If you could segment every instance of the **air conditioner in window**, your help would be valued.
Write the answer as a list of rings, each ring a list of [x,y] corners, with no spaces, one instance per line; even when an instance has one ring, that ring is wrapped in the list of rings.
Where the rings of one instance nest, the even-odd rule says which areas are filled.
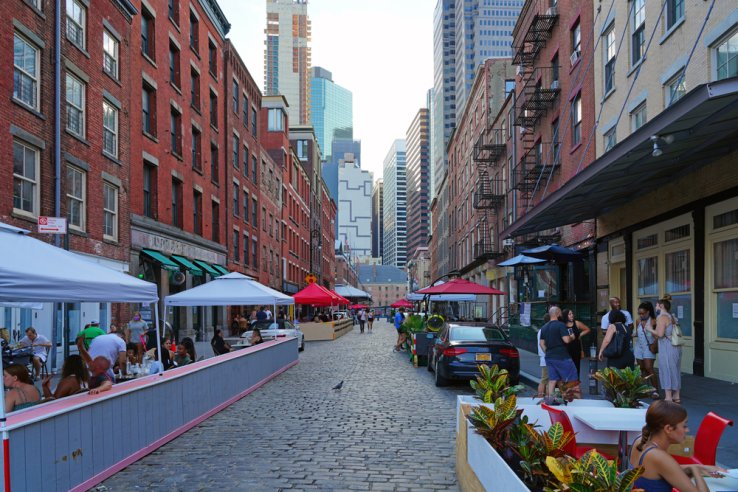
[[[571,64],[572,66],[576,64],[580,57],[580,53],[579,51],[575,51],[571,54],[570,58]]]
[[[557,16],[558,14],[558,10],[557,6],[552,6],[547,9],[546,14],[548,16]]]
[[[558,90],[560,86],[559,87],[559,82],[558,80],[554,80],[553,82],[552,80],[551,87],[550,85],[551,90]]]

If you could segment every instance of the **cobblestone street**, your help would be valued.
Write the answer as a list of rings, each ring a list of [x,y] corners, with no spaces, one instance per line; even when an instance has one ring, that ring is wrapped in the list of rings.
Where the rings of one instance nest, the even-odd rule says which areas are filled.
[[[414,369],[405,355],[391,352],[396,336],[394,328],[385,321],[375,323],[374,333],[360,335],[358,329],[333,342],[308,342],[299,364],[259,389],[103,483],[109,491],[146,490],[375,490],[457,490],[454,466],[454,419],[455,395],[471,391],[463,384],[449,388],[436,388],[426,368]],[[338,392],[330,389],[342,379],[345,385]]]

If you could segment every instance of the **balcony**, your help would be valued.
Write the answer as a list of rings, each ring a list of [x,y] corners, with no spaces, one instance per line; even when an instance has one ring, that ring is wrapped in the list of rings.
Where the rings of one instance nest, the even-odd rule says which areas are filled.
[[[517,99],[516,117],[515,124],[530,129],[535,128],[540,118],[550,109],[554,107],[561,91],[559,83],[559,66],[552,67],[537,67],[525,75],[523,87]]]
[[[522,34],[517,44],[513,46],[514,53],[513,64],[525,67],[532,66],[540,50],[544,47],[546,42],[551,36],[552,31],[559,17],[557,6],[546,9],[534,14],[528,27]],[[545,3],[539,0],[538,5],[542,5]]]
[[[560,160],[559,156],[560,148],[560,142],[544,143],[539,141],[527,152],[523,155],[513,171],[513,188],[521,192],[522,197],[526,199],[531,198],[534,193],[545,186],[552,175],[560,166]]]
[[[507,150],[507,146],[505,142],[504,135],[500,129],[486,129],[479,137],[474,147],[473,158],[475,162],[483,164],[490,164],[494,163],[502,156],[506,154]]]
[[[494,243],[491,239],[483,239],[475,244],[474,245],[473,252],[475,260],[481,260],[485,261],[501,257],[506,253],[498,250]]]
[[[479,183],[473,197],[473,207],[476,209],[486,209],[497,210],[504,201],[505,197],[504,182],[500,179],[491,179],[485,174],[480,177]]]

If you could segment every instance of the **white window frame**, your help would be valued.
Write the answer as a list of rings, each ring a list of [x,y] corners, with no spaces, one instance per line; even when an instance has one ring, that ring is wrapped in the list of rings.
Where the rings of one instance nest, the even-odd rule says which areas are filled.
[[[66,21],[67,23],[65,32],[68,40],[78,47],[84,50],[86,46],[86,20],[87,14],[86,7],[78,0],[66,0]],[[81,41],[70,36],[70,27],[78,29]]]
[[[119,154],[119,141],[118,137],[119,133],[119,113],[117,108],[106,100],[103,100],[103,152],[113,157],[118,158]],[[113,149],[111,150],[107,148],[107,138],[108,134],[112,136]],[[107,117],[108,110],[113,115],[112,127],[108,124]]]
[[[67,213],[68,224],[71,229],[73,229],[84,232],[86,229],[86,182],[87,174],[84,170],[72,165],[67,165],[66,187]],[[72,186],[70,174],[71,172],[78,173],[81,178],[81,185],[80,196],[74,195],[71,189]],[[71,215],[71,205],[74,201],[80,205],[79,224],[73,223]]]
[[[571,102],[572,146],[573,147],[582,143],[582,133],[581,129],[583,116],[581,102],[581,93],[578,93]]]
[[[641,127],[648,121],[647,116],[647,106],[645,101],[639,105],[630,113],[631,127],[631,132],[635,132]],[[638,125],[638,119],[641,112],[643,115],[643,121]]]
[[[603,58],[604,62],[603,69],[603,84],[604,94],[606,95],[615,90],[615,81],[614,79],[616,71],[617,49],[615,39],[615,31],[612,25],[603,36]],[[610,68],[610,85],[608,88],[608,65]]]
[[[738,53],[734,58],[737,66],[735,75],[732,75],[726,72],[726,76],[720,77],[720,66],[718,66],[718,54],[720,47],[728,44],[732,42],[738,45],[738,28],[730,32],[723,37],[714,45],[712,49],[714,64],[714,80],[722,80],[738,75]],[[730,57],[725,65],[725,66],[729,66],[730,62]]]
[[[669,107],[683,97],[686,93],[686,83],[683,69],[682,69],[664,84],[664,108]]]
[[[268,131],[273,132],[284,131],[284,115],[283,111],[279,108],[273,108],[269,109],[268,116]]]
[[[118,220],[119,188],[113,184],[104,181],[103,186],[103,238],[109,240],[118,242]],[[106,233],[106,225],[107,217],[111,217],[112,223],[112,235]],[[107,193],[113,193],[112,209],[109,205]]]
[[[86,105],[86,84],[71,73],[67,72],[65,82],[66,92],[66,117],[67,119],[65,127],[69,132],[82,138],[85,138],[86,118],[86,113],[85,109]],[[69,100],[68,95],[70,90],[69,85],[70,81],[78,83],[81,91],[80,97],[81,101],[79,106]],[[79,132],[70,126],[70,110],[77,110],[80,114],[80,130]]]
[[[685,0],[666,0],[665,26],[667,31],[674,29],[683,20],[685,16]],[[681,16],[672,18],[674,8],[678,2],[681,6]],[[670,20],[672,21],[670,24]]]
[[[643,61],[646,52],[641,53],[639,48],[639,58],[635,59],[634,44],[636,33],[640,31],[644,41],[644,51],[645,49],[645,34],[646,0],[632,0],[633,4],[631,11],[629,22],[630,26],[630,58],[631,66],[635,66]]]
[[[103,29],[103,71],[118,81],[119,75],[119,42],[107,29]]]
[[[17,60],[14,54],[14,71],[13,98],[24,105],[39,111],[40,91],[40,85],[38,81],[40,74],[40,48],[23,36],[16,32],[14,34],[14,53],[16,41],[24,44],[24,51],[29,50],[34,50],[34,73],[30,73],[24,65],[19,64],[20,60]],[[22,91],[17,91],[17,86],[16,77],[21,81],[28,79],[30,80],[33,88],[31,101],[27,101],[23,97]],[[26,58],[22,54],[21,58]]]
[[[23,146],[23,153],[24,157],[23,168],[24,174],[19,174],[15,173],[15,166],[13,168],[13,188],[15,191],[15,183],[16,179],[28,184],[29,182],[32,187],[32,193],[33,197],[30,211],[20,208],[13,207],[13,212],[19,214],[36,218],[39,214],[40,204],[40,150],[18,139],[13,139],[13,153],[15,157],[15,145]],[[31,179],[25,175],[26,165],[25,159],[26,151],[31,151],[34,155],[34,174],[35,178]],[[13,163],[15,165],[15,160]]]
[[[604,152],[607,152],[613,148],[617,144],[616,127],[612,128],[603,135]]]

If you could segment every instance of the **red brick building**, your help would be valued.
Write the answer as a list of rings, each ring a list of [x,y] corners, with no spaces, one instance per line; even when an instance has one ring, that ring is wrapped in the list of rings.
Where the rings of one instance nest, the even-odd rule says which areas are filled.
[[[226,135],[225,59],[224,55],[225,35],[231,27],[215,0],[196,2],[153,0],[142,2],[132,37],[130,73],[135,74],[130,105],[132,132],[131,145],[131,268],[159,286],[159,298],[197,285],[223,273],[215,265],[226,265],[226,214],[229,208],[226,199]],[[223,323],[223,308],[175,308],[165,315],[179,335],[199,333]]]
[[[337,211],[336,204],[330,196],[326,183],[321,179],[320,187],[321,191],[321,224],[320,229],[322,234],[320,248],[319,247],[320,255],[322,279],[322,285],[330,289],[335,288],[336,268],[335,239],[335,223]]]
[[[97,1],[93,10],[86,1],[74,0],[64,3],[61,22],[61,51],[58,58],[61,80],[55,80],[55,3],[47,0],[7,0],[0,5],[3,28],[0,37],[0,51],[9,68],[0,79],[0,87],[7,96],[0,105],[0,189],[0,221],[30,230],[35,237],[52,242],[52,236],[35,234],[38,216],[67,217],[69,249],[92,257],[97,262],[124,272],[128,271],[129,230],[129,144],[131,123],[126,106],[132,79],[128,67],[134,52],[130,47],[136,8],[127,0]],[[93,319],[105,324],[128,320],[127,306],[116,305],[112,313],[108,304],[67,304],[68,320],[80,325]],[[38,326],[43,335],[50,336],[54,322],[53,305],[49,304],[31,320],[30,313],[2,313],[13,326]],[[61,125],[54,125],[57,115]]]

